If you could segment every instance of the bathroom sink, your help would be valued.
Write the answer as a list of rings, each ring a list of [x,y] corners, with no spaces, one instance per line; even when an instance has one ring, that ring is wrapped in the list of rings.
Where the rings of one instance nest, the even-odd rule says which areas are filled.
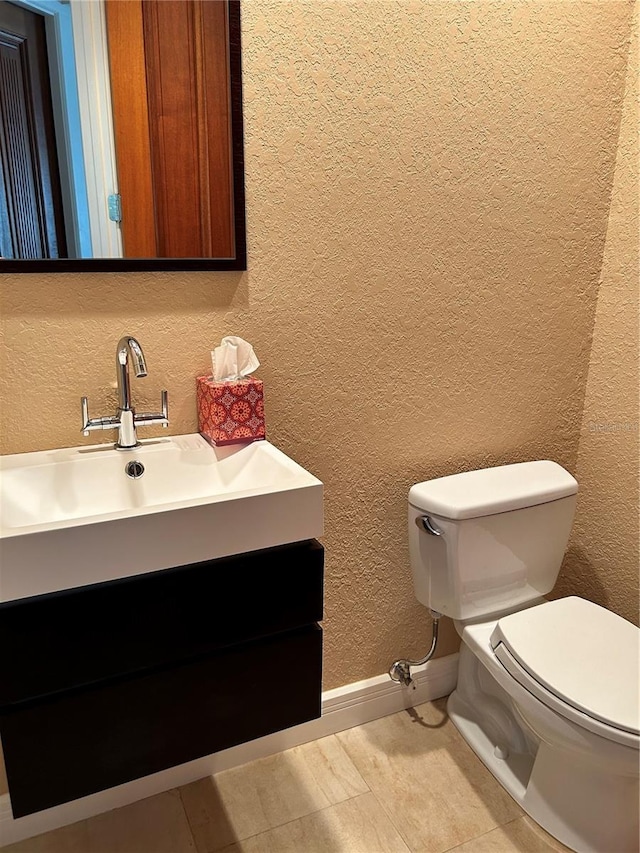
[[[123,453],[109,444],[5,456],[0,459],[0,600],[5,601],[222,557],[321,536],[323,523],[322,483],[267,441],[213,449],[199,434],[143,441],[140,447]],[[141,476],[130,477],[124,469],[132,462],[142,463],[131,472]]]

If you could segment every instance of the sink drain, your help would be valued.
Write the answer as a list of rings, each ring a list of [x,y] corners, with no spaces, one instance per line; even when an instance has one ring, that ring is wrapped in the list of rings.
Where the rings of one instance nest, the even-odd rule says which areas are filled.
[[[141,478],[145,470],[144,465],[139,461],[135,460],[127,463],[125,467],[125,471],[128,476],[133,479]]]

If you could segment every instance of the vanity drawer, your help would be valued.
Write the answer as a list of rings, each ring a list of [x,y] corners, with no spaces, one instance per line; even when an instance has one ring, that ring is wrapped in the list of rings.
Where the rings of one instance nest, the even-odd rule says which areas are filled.
[[[324,549],[314,540],[39,596],[0,605],[0,648],[12,651],[0,658],[0,710],[35,702],[58,693],[199,658],[241,643],[299,628],[322,620]]]
[[[19,817],[123,783],[320,716],[322,655],[322,631],[317,625],[229,648],[164,670],[59,695],[1,715],[0,724],[14,817]]]

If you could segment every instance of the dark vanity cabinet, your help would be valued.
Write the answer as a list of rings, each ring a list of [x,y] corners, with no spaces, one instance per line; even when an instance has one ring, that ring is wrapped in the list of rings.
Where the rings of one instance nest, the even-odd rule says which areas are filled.
[[[14,818],[27,815],[212,753],[320,716],[321,706],[322,644],[323,548],[314,540],[0,604],[0,727]]]

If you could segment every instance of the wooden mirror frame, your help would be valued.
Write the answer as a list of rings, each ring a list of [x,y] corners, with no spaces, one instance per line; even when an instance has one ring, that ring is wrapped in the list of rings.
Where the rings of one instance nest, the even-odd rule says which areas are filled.
[[[233,179],[233,202],[235,237],[235,257],[221,258],[170,258],[166,257],[136,258],[107,258],[9,259],[0,259],[0,273],[81,272],[191,271],[230,271],[247,269],[246,242],[243,129],[240,0],[227,0],[228,8],[230,109],[231,113],[231,155]]]

